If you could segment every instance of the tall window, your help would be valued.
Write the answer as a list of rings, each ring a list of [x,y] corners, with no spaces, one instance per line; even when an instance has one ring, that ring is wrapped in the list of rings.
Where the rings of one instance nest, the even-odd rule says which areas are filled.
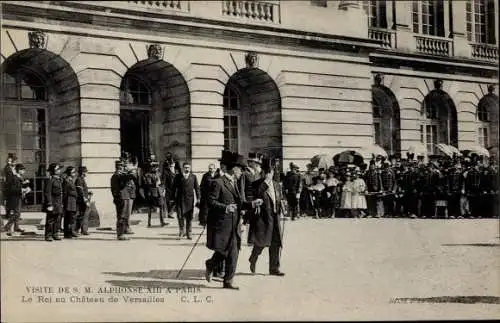
[[[379,106],[374,102],[372,103],[373,111],[374,131],[373,135],[375,139],[375,144],[382,146],[383,144],[381,126],[382,117],[381,112],[381,107]]]
[[[14,74],[2,73],[2,102],[0,106],[0,156],[6,157],[8,153],[15,153],[26,168],[25,176],[30,182],[31,192],[25,196],[24,205],[37,205],[42,203],[45,172],[48,160],[47,129],[47,104],[48,90],[45,82],[32,71],[25,69],[18,69]]]
[[[120,103],[123,105],[151,105],[151,92],[147,86],[139,79],[131,75],[126,77],[122,83],[120,91]]]
[[[363,3],[363,7],[367,13],[369,21],[369,27],[383,28],[387,28],[387,14],[386,10],[387,10],[386,0],[364,0]]]
[[[428,154],[437,154],[437,149],[436,145],[439,143],[438,136],[440,123],[438,114],[439,112],[434,104],[430,104],[424,100],[423,110],[422,108],[423,121],[420,127],[421,137],[421,142],[426,146]]]
[[[443,0],[420,0],[418,1],[414,0],[412,3],[412,20],[413,32],[426,35],[444,37],[444,5]]]
[[[466,5],[466,28],[468,40],[477,43],[487,43],[494,44],[496,43],[495,34],[495,15],[494,0],[467,0]]]
[[[490,124],[490,120],[488,112],[488,108],[482,103],[485,101],[480,101],[480,104],[478,105],[477,114],[477,119],[479,123],[478,132],[478,142],[480,146],[487,148],[490,146],[489,137]]]
[[[233,89],[229,86],[226,87],[223,98],[224,116],[224,149],[226,149],[234,152],[238,152],[239,144],[239,133],[240,111],[240,99],[238,93]]]

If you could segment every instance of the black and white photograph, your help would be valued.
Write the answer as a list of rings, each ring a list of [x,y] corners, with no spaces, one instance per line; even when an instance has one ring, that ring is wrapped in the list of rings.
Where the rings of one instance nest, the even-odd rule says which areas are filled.
[[[165,1],[0,1],[0,321],[8,323],[48,322],[347,321],[500,320],[499,81],[499,0],[169,0]]]

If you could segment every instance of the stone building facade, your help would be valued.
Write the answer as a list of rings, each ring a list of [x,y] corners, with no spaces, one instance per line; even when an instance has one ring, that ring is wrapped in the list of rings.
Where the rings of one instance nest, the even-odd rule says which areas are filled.
[[[313,155],[325,153],[330,155],[376,143],[390,152],[404,152],[413,145],[423,143],[432,154],[439,142],[462,148],[498,146],[498,1],[484,0],[453,1],[449,0],[403,1],[382,0],[364,1],[171,1],[6,1],[1,3],[2,19],[1,42],[2,92],[0,115],[0,159],[5,160],[8,152],[16,152],[37,187],[31,203],[36,206],[41,200],[43,170],[49,162],[88,166],[89,184],[103,213],[113,212],[109,184],[115,161],[125,149],[143,160],[151,151],[162,159],[168,151],[191,163],[196,174],[204,172],[210,162],[215,162],[224,146],[246,155],[249,151],[259,151],[281,158],[284,166],[292,161],[304,167]]]

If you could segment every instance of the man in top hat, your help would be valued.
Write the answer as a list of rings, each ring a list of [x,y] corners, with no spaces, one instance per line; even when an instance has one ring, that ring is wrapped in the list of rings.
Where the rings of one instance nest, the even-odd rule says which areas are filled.
[[[44,201],[43,209],[46,211],[45,230],[45,241],[61,240],[58,234],[59,232],[59,224],[64,213],[63,202],[63,186],[61,176],[61,166],[55,163],[49,164],[48,171],[50,177],[47,181],[45,188]]]
[[[257,260],[262,251],[265,247],[269,247],[269,274],[276,276],[285,276],[280,270],[280,249],[282,246],[282,238],[280,225],[281,203],[281,193],[278,182],[274,179],[275,167],[272,160],[265,158],[262,161],[262,167],[265,177],[256,183],[258,187],[256,193],[257,199],[262,199],[263,203],[254,217],[250,220],[250,225],[253,229],[249,235],[248,239],[253,245],[253,249],[249,259],[251,272],[255,273]]]
[[[302,181],[298,166],[292,162],[290,164],[290,171],[286,174],[283,185],[288,205],[289,210],[291,214],[292,221],[299,217],[300,217],[298,208],[298,204],[301,192]]]
[[[8,221],[3,230],[7,231],[7,235],[12,235],[12,228],[16,232],[24,233],[24,230],[20,229],[19,224],[20,214],[21,210],[22,198],[26,193],[30,191],[29,187],[27,187],[23,177],[25,171],[25,167],[21,164],[16,164],[13,175],[7,176],[6,187],[6,213],[8,217]]]
[[[174,210],[174,206],[173,185],[176,174],[176,163],[172,155],[169,153],[166,158],[163,164],[162,178],[161,182],[163,183],[165,191],[164,204],[164,210],[168,218],[174,218],[172,214]]]
[[[88,170],[86,166],[80,166],[78,169],[78,176],[75,181],[75,185],[77,190],[77,206],[78,212],[76,217],[75,226],[75,232],[80,233],[84,235],[89,235],[88,230],[88,226],[90,211],[90,198],[86,178]]]
[[[200,190],[197,178],[191,171],[191,165],[187,162],[183,162],[183,170],[182,174],[177,174],[174,180],[173,188],[174,200],[176,205],[177,215],[179,223],[179,240],[185,235],[189,241],[192,239],[191,235],[193,214],[195,205],[199,208],[200,194]]]
[[[220,176],[212,181],[212,184],[208,199],[209,210],[207,220],[207,247],[215,252],[213,256],[205,262],[206,270],[206,279],[210,282],[213,271],[216,266],[222,262],[225,262],[225,273],[223,287],[230,289],[239,289],[231,283],[235,274],[241,241],[240,215],[241,210],[248,210],[262,205],[263,201],[258,199],[251,202],[242,201],[240,192],[237,183],[238,179],[242,177],[242,170],[246,166],[243,160],[243,156],[224,150],[220,160]]]

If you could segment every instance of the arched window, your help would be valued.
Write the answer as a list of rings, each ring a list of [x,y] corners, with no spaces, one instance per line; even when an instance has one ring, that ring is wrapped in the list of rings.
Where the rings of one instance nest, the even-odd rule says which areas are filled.
[[[23,205],[37,205],[41,203],[43,198],[43,178],[45,174],[44,169],[48,162],[48,117],[47,113],[48,101],[48,88],[44,80],[31,70],[18,67],[13,73],[2,73],[2,94],[0,106],[0,155],[5,157],[9,153],[15,153],[26,168],[26,178],[31,181],[32,192],[25,197]]]
[[[438,138],[439,129],[440,123],[439,125],[438,111],[435,105],[429,103],[428,100],[424,100],[422,115],[424,120],[420,127],[421,137],[421,142],[426,145],[428,154],[436,154],[437,150],[436,145],[439,143]]]
[[[224,116],[224,149],[226,149],[234,152],[238,152],[239,144],[239,133],[240,111],[240,98],[238,93],[230,86],[226,86],[223,98]]]
[[[151,150],[151,130],[152,92],[149,86],[134,74],[126,74],[122,82],[120,90],[120,134],[121,150],[128,153],[137,158],[140,166],[147,160]]]
[[[483,43],[496,44],[495,33],[495,11],[494,0],[467,0],[466,5],[466,28],[468,40],[477,43]]]
[[[122,82],[120,90],[120,103],[123,105],[151,105],[152,101],[151,91],[147,85],[138,78],[129,74]]]
[[[495,135],[495,129],[492,130],[493,126],[497,126],[498,120],[495,120],[495,116],[489,112],[493,112],[497,109],[498,103],[498,98],[491,92],[486,95],[479,101],[477,109],[477,114],[476,119],[478,123],[478,141],[479,145],[485,148],[489,148],[493,144],[495,144],[496,139],[491,137]]]
[[[400,152],[400,119],[399,106],[397,100],[391,90],[385,86],[378,79],[376,75],[375,80],[376,84],[372,86],[372,104],[374,140],[376,144],[382,147],[387,153],[392,154]]]
[[[422,0],[418,1],[412,1],[412,14],[413,32],[426,35],[445,37],[444,26],[444,4],[442,0]]]

